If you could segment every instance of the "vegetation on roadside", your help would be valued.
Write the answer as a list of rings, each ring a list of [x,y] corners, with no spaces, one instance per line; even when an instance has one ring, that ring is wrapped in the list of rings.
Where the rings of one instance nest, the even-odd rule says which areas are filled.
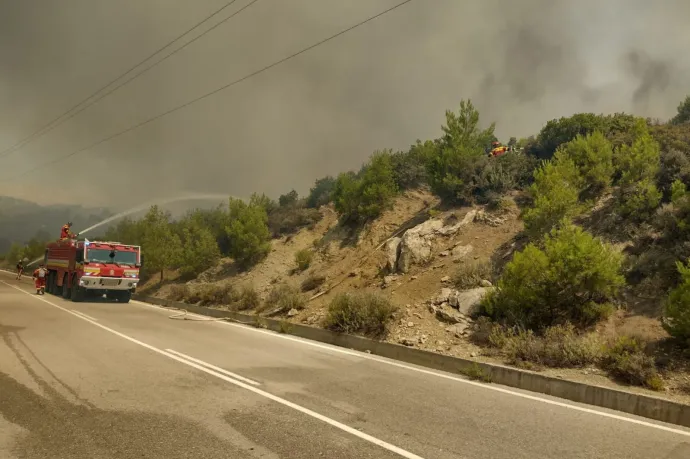
[[[378,338],[385,337],[394,313],[397,309],[387,298],[375,294],[355,292],[339,294],[332,300],[328,307],[328,312],[324,322],[325,327],[337,332],[353,334],[361,334]]]

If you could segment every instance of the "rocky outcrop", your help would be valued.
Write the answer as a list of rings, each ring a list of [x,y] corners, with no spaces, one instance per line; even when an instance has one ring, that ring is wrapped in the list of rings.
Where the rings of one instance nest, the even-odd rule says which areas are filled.
[[[463,219],[453,225],[444,226],[438,230],[438,233],[444,236],[449,236],[455,234],[459,229],[468,224],[474,221],[477,214],[477,210],[470,210],[463,218]]]
[[[473,217],[473,221],[495,227],[497,227],[502,225],[508,220],[504,217],[498,216],[490,214],[482,210],[476,213]]]
[[[432,241],[435,237],[453,235],[463,226],[474,221],[477,210],[470,210],[462,220],[452,225],[445,226],[441,220],[431,219],[406,231],[401,238],[393,238],[386,244],[387,263],[391,272],[393,267],[398,271],[404,273],[409,272],[411,265],[428,263],[433,258],[432,249]],[[473,249],[469,248],[459,249],[457,254],[450,252],[455,257],[462,257]],[[393,257],[397,258],[393,264]],[[450,253],[444,253],[446,257]]]
[[[449,252],[454,260],[460,260],[464,258],[470,254],[474,249],[472,245],[457,245]]]
[[[402,237],[399,248],[399,254],[396,265],[398,271],[405,273],[409,271],[411,265],[416,264],[423,264],[428,262],[432,259],[431,242],[434,234],[443,227],[443,223],[439,220],[431,219],[405,232]]]
[[[475,313],[481,301],[490,289],[483,287],[479,287],[470,290],[460,291],[455,290],[449,295],[448,300],[449,305],[464,315],[469,316]]]
[[[387,268],[389,272],[395,272],[397,268],[397,263],[400,251],[400,244],[402,240],[400,237],[394,237],[388,240],[385,246],[387,263]]]

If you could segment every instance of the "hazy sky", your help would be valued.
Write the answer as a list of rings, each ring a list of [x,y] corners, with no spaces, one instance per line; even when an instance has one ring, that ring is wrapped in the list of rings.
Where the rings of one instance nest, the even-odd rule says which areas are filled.
[[[79,149],[253,71],[393,5],[400,0],[262,0],[152,70],[44,136],[0,161],[0,193],[42,202],[71,202],[122,207],[185,192],[245,195],[257,190],[275,196],[294,188],[305,193],[316,177],[358,167],[375,148],[406,148],[416,139],[438,137],[446,109],[455,109],[462,98],[471,98],[479,108],[484,122],[496,121],[499,138],[535,134],[548,119],[583,111],[604,112],[623,111],[665,119],[673,115],[680,100],[690,91],[690,2],[686,0],[418,0],[287,63],[135,131],[11,183],[5,181],[54,158]],[[228,1],[217,0],[0,0],[0,151],[8,147],[56,117]],[[240,0],[201,29],[199,33],[250,1]]]

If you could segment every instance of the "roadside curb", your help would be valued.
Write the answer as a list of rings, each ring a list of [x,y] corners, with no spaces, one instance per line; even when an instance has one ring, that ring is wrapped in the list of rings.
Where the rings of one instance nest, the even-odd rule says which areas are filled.
[[[623,412],[667,423],[690,427],[690,406],[660,398],[555,378],[514,368],[442,355],[431,352],[373,340],[357,336],[340,334],[323,329],[299,324],[291,324],[287,328],[283,321],[187,304],[138,294],[134,294],[133,299],[159,306],[170,308],[183,309],[191,313],[217,318],[228,318],[251,324],[257,324],[257,318],[264,328],[306,339],[364,352],[383,357],[450,373],[462,375],[479,367],[484,374],[490,377],[491,382],[528,391],[540,393],[577,402]]]

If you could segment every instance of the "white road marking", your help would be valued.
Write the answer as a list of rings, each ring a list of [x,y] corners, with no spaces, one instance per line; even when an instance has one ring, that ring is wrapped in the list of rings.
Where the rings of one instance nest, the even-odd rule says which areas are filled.
[[[355,356],[372,361],[450,380],[497,392],[573,410],[652,428],[690,437],[690,431],[678,429],[655,423],[597,410],[523,393],[494,385],[474,381],[451,375],[412,366],[394,361],[376,357],[362,352],[348,350],[311,341],[287,335],[230,322],[216,321],[215,323],[236,327],[253,332],[260,333],[280,339],[285,339],[306,345],[328,350],[332,352]],[[138,301],[133,301],[134,303],[165,311],[171,311],[167,308]]]
[[[64,308],[41,297],[33,297],[36,299],[92,324],[119,337],[167,357],[216,377],[229,383],[245,389],[326,423],[341,430],[399,455],[407,459],[424,459],[422,457],[391,444],[313,411],[282,398],[207,368],[145,343],[80,315],[69,309]],[[20,288],[3,281],[0,282],[31,297],[32,295]]]
[[[177,356],[188,360],[205,367],[239,380],[257,386],[261,385],[260,383],[245,377],[236,374],[229,371],[206,362],[176,351],[171,349],[165,349],[166,352],[177,355]]]
[[[82,312],[75,310],[70,310],[73,312],[90,320],[94,321],[98,321],[99,320],[86,314]]]

